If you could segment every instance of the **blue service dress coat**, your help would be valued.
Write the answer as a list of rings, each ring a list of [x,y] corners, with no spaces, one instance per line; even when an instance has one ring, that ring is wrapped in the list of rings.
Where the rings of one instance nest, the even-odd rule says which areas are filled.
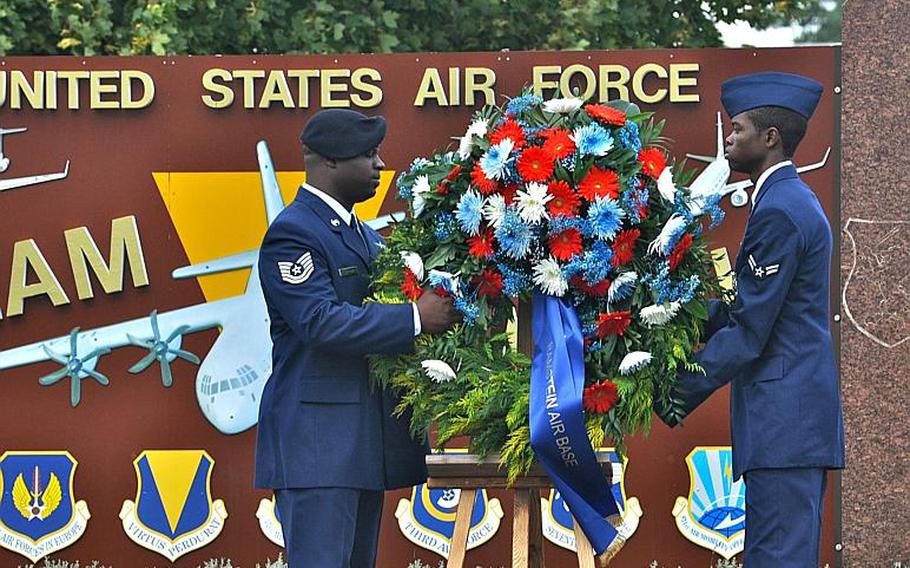
[[[260,252],[259,267],[261,283],[270,316],[273,347],[273,369],[262,396],[257,434],[255,486],[274,489],[329,487],[381,490],[416,485],[426,479],[425,446],[409,437],[407,416],[397,420],[391,416],[397,401],[389,392],[370,387],[367,354],[409,353],[414,349],[414,316],[411,304],[362,304],[369,291],[369,273],[382,236],[362,224],[363,238],[318,197],[301,187],[295,200],[277,217],[267,231]]]
[[[813,191],[799,177],[794,167],[787,165],[772,173],[763,184],[755,201],[735,265],[737,298],[728,312],[717,303],[711,306],[705,348],[696,355],[706,374],[682,372],[679,377],[678,394],[688,413],[721,386],[731,381],[731,419],[734,480],[749,470],[763,468],[844,468],[843,424],[837,366],[829,327],[830,275],[832,235],[829,223]]]

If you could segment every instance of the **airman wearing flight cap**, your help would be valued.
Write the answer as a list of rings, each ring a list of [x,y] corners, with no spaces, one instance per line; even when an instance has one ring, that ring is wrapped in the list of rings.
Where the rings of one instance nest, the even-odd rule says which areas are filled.
[[[413,352],[416,334],[444,332],[458,320],[450,300],[428,292],[414,304],[362,303],[369,292],[369,272],[383,238],[356,218],[352,206],[374,195],[384,165],[378,150],[387,130],[383,116],[369,117],[351,110],[321,110],[310,119],[301,135],[307,178],[296,198],[269,227],[260,250],[260,279],[271,322],[273,349],[272,372],[261,399],[256,454],[256,487],[274,489],[289,568],[358,568],[374,566],[385,489],[417,485],[426,479],[425,445],[410,439],[407,417],[393,417],[397,401],[390,393],[370,387],[366,355]]]
[[[730,381],[733,478],[745,477],[746,491],[745,567],[754,568],[818,568],[822,504],[828,469],[844,468],[844,438],[837,366],[829,327],[830,273],[833,237],[827,218],[811,188],[801,180],[791,160],[823,92],[822,85],[809,78],[785,73],[767,72],[735,77],[722,84],[721,100],[732,121],[733,131],[725,140],[726,156],[733,170],[747,173],[755,184],[752,208],[735,266],[737,295],[729,310],[712,305],[709,338],[697,358],[706,373],[680,372],[677,395],[689,413],[717,389]]]

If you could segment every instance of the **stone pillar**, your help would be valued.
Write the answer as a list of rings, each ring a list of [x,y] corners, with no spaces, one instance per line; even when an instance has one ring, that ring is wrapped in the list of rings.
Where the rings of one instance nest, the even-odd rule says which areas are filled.
[[[842,476],[842,532],[845,568],[910,566],[910,342],[910,183],[910,100],[910,7],[906,0],[844,0],[842,107],[841,279],[841,374],[846,433],[847,467]]]

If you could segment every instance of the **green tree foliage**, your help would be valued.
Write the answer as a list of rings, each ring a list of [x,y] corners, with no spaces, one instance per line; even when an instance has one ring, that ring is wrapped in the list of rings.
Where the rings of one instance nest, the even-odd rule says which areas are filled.
[[[746,21],[758,28],[811,19],[818,14],[822,0],[315,0],[303,2],[279,0],[0,0],[0,55],[51,54],[156,54],[319,53],[432,51],[597,49],[718,46],[721,38],[714,22]]]
[[[841,37],[843,6],[843,0],[824,1],[815,11],[814,14],[806,27],[806,31],[795,40],[800,43],[836,43],[841,41]]]

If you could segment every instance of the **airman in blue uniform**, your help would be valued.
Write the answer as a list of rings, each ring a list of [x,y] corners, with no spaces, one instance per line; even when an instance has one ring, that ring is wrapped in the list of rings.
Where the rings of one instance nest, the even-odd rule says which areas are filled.
[[[397,402],[391,393],[370,387],[366,354],[411,353],[418,333],[440,333],[455,323],[457,315],[449,300],[428,292],[414,304],[362,304],[369,291],[371,265],[383,238],[355,217],[352,206],[373,196],[384,164],[378,152],[386,131],[385,120],[342,108],[318,111],[308,122],[301,136],[307,177],[295,200],[270,225],[261,247],[259,265],[262,287],[271,320],[273,369],[261,399],[256,452],[256,487],[274,489],[290,568],[365,568],[374,567],[384,490],[415,485],[426,480],[425,445],[410,439],[407,418],[391,416]]]
[[[817,568],[823,499],[827,470],[844,468],[844,437],[837,364],[830,330],[830,273],[832,250],[832,230],[815,194],[799,177],[791,159],[824,90],[815,80],[791,74],[767,72],[735,77],[722,85],[722,101],[734,127],[724,143],[731,169],[749,174],[755,185],[751,212],[735,266],[737,287],[735,302],[728,308],[719,302],[711,305],[706,344],[696,357],[706,373],[680,373],[677,395],[689,413],[719,387],[731,382],[731,418],[734,479],[743,476],[746,486],[745,566],[752,568]]]

